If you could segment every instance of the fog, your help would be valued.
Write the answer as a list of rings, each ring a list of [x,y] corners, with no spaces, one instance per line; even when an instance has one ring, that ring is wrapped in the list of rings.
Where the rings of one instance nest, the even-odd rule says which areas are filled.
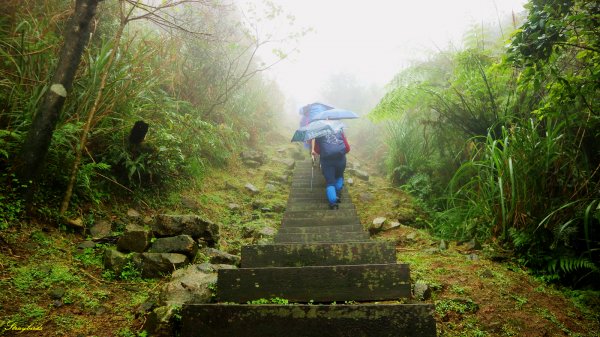
[[[297,42],[297,52],[291,53],[286,60],[269,70],[269,76],[275,78],[286,97],[289,109],[294,109],[311,102],[322,100],[322,88],[333,74],[350,74],[366,87],[373,85],[384,86],[404,67],[417,60],[423,59],[436,50],[460,47],[463,35],[470,28],[483,22],[494,23],[523,11],[524,0],[373,0],[369,1],[325,0],[270,0],[296,19],[295,27],[274,26],[262,28],[276,30],[309,28],[313,29]],[[269,59],[269,50],[263,50],[260,57]],[[252,0],[252,5],[261,6],[262,0]]]

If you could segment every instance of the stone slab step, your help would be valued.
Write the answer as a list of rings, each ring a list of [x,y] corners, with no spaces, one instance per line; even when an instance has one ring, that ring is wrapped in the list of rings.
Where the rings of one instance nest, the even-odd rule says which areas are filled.
[[[298,185],[296,186],[291,186],[291,191],[292,193],[297,192],[299,192],[314,193],[316,189],[318,191],[323,193],[322,188],[314,188],[318,185],[313,184],[313,189],[311,190],[309,182],[305,183],[304,182],[302,183],[298,183]],[[347,194],[347,189],[343,189],[342,192],[343,193]]]
[[[328,200],[325,195],[321,195],[323,196],[305,197],[298,198],[296,197],[292,198],[288,198],[288,205],[291,204],[301,204],[320,203],[324,203],[328,204]],[[347,198],[343,199],[340,204],[352,204],[352,201]]]
[[[300,218],[309,217],[318,218],[325,217],[333,215],[343,217],[354,217],[358,215],[355,209],[340,209],[338,210],[334,210],[334,212],[330,210],[319,210],[310,212],[304,211],[291,211],[287,210],[284,214],[284,218]]]
[[[306,244],[280,244],[262,245],[242,246],[241,251],[241,266],[245,268],[264,267],[290,267],[313,266],[343,265],[358,264],[387,264],[396,262],[396,251],[393,242],[380,242],[370,241],[368,242],[338,243]]]
[[[311,186],[310,184],[310,180],[306,181],[298,182],[293,182],[290,186],[291,190],[298,189],[305,189],[309,191],[310,191]],[[322,191],[324,188],[325,190],[326,184],[324,180],[320,182],[313,181],[313,191],[316,190]]]
[[[324,226],[281,226],[278,232],[280,234],[308,233],[323,233],[346,232],[355,232],[364,231],[363,226],[358,224],[351,225]]]
[[[341,337],[436,337],[436,323],[434,317],[434,306],[430,304],[384,304],[360,305],[277,305],[188,304],[182,307],[180,337],[214,337],[233,336],[256,337],[297,337],[318,336]]]
[[[306,188],[310,188],[310,177],[305,178],[293,179],[290,185],[293,188],[299,187]],[[315,178],[313,181],[313,187],[316,186],[325,186],[326,182],[324,178]]]
[[[315,203],[293,204],[289,203],[286,207],[286,211],[297,212],[307,212],[318,211],[335,212],[343,210],[355,210],[355,206],[351,203],[345,204],[339,204],[339,210],[330,210],[328,203],[322,202],[313,202]]]
[[[328,242],[332,243],[339,242],[348,242],[367,241],[369,238],[369,234],[363,230],[359,232],[343,232],[321,233],[278,233],[274,238],[274,243],[316,243],[320,242],[324,243]]]
[[[285,217],[282,219],[281,226],[291,227],[300,226],[308,227],[311,226],[327,226],[346,225],[350,225],[359,224],[359,219],[355,216],[339,216],[334,212],[331,213],[333,214],[325,216],[316,218],[317,217],[296,218],[292,217]]]
[[[345,301],[364,301],[397,300],[401,298],[410,298],[411,292],[409,268],[408,264],[365,264],[360,265],[285,267],[222,269],[218,271],[217,289],[219,301],[242,303],[263,298],[268,299],[276,297],[283,298],[293,302],[307,302],[311,301],[320,302]]]
[[[291,191],[288,197],[291,198],[301,198],[305,197],[310,198],[318,197],[325,198],[326,196],[325,188],[321,189],[314,189],[314,191]],[[350,197],[348,193],[345,193],[343,191],[341,195],[342,199]]]

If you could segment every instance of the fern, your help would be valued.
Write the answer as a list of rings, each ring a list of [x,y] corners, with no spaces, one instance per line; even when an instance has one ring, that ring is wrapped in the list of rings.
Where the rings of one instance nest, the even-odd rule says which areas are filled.
[[[521,230],[515,229],[517,228],[511,227],[513,228],[509,228],[509,234],[513,244],[517,249],[521,249],[531,245],[531,242],[532,244],[534,238],[531,234]]]
[[[559,273],[569,274],[581,270],[588,270],[594,272],[599,272],[598,267],[590,260],[586,258],[582,257],[561,257],[550,260],[548,264],[548,271],[554,274]]]

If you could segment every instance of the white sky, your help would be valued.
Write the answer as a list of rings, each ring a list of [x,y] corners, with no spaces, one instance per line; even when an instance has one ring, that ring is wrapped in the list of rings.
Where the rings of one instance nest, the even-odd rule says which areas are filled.
[[[269,71],[275,77],[290,103],[300,106],[320,99],[319,90],[332,73],[352,73],[366,85],[373,83],[384,85],[390,81],[397,72],[414,60],[426,58],[428,51],[446,48],[449,44],[460,45],[463,34],[473,25],[483,22],[498,22],[498,15],[502,18],[523,11],[524,0],[373,0],[367,1],[345,0],[270,0],[276,4],[281,5],[285,12],[295,16],[297,26],[311,27],[315,30],[301,39],[298,46],[299,52]],[[263,0],[250,0],[261,4]]]

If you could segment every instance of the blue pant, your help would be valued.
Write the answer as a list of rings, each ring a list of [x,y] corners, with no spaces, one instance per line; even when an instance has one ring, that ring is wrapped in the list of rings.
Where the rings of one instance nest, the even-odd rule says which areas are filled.
[[[327,197],[330,204],[336,203],[338,197],[343,187],[343,175],[345,170],[346,164],[346,158],[345,154],[340,156],[333,157],[327,158],[321,158],[320,161],[322,173],[325,178],[327,187],[326,190]]]

